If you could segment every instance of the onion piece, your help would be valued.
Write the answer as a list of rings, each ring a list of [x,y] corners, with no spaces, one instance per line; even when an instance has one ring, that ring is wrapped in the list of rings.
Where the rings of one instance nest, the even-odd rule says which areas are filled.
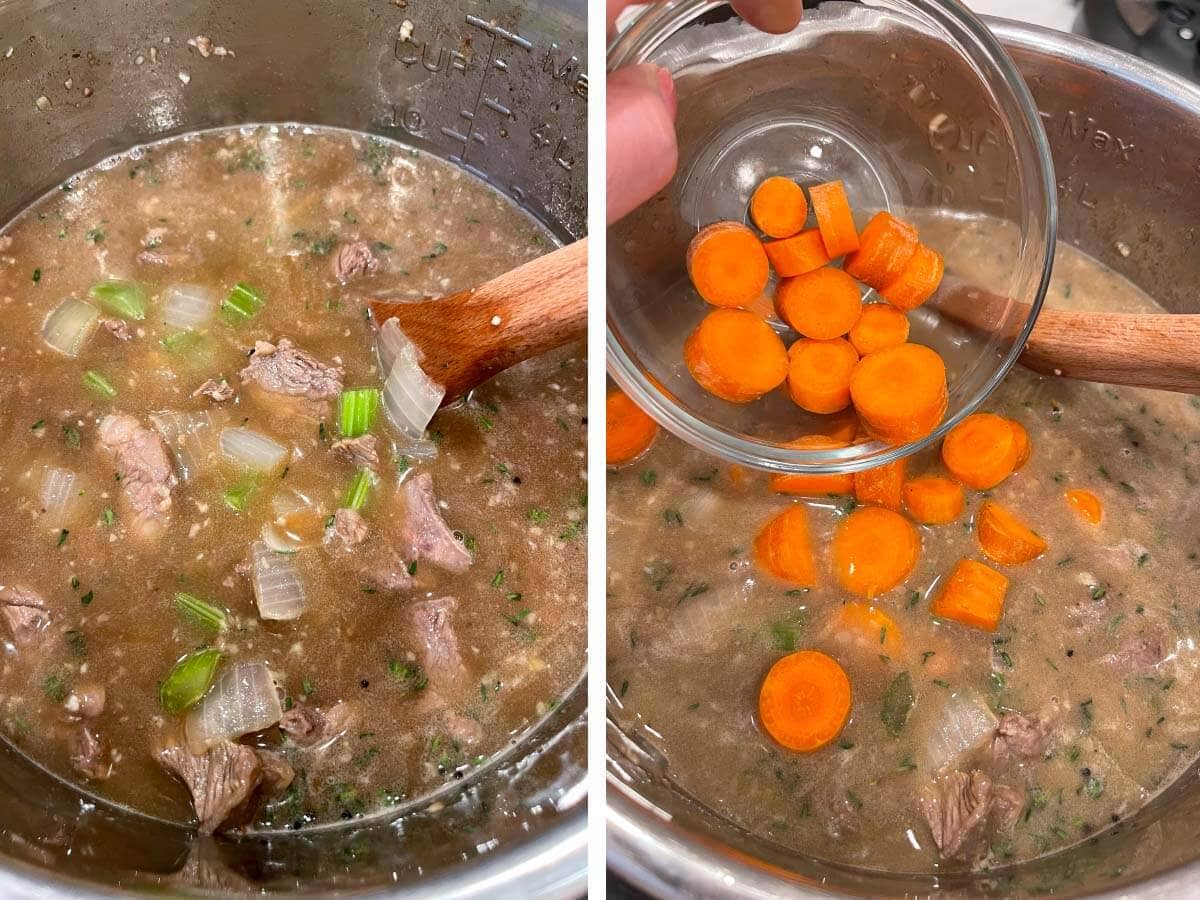
[[[405,457],[418,460],[432,460],[437,458],[439,453],[438,444],[430,439],[415,439],[403,438],[396,443],[395,457]]]
[[[52,525],[59,525],[68,518],[78,494],[76,489],[77,477],[73,471],[55,467],[48,467],[44,470],[40,492],[40,500],[43,511]]]
[[[961,755],[981,745],[997,728],[998,720],[982,698],[970,691],[961,691],[950,695],[944,704],[924,721],[925,737],[920,749],[922,771],[935,774],[958,760]]]
[[[384,324],[377,339],[377,350],[383,371],[387,373],[383,395],[384,407],[390,421],[403,435],[412,440],[422,439],[426,427],[439,407],[445,394],[444,388],[432,381],[420,367],[421,353],[414,343],[404,335],[395,319],[389,319]]]
[[[218,305],[218,300],[215,293],[202,286],[187,284],[169,286],[166,290],[163,312],[163,317],[166,324],[182,331],[197,331],[208,325],[215,315]]]
[[[320,509],[310,498],[295,490],[284,490],[273,496],[271,503],[274,519],[263,526],[261,538],[274,552],[291,554],[307,546],[320,544],[325,532],[325,517]]]
[[[261,532],[261,540],[271,550],[276,553],[290,555],[297,553],[302,545],[295,537],[282,528],[272,523],[264,523]]]
[[[268,437],[245,427],[224,428],[220,433],[219,442],[222,453],[230,460],[251,471],[270,473],[279,468],[288,456],[288,448]]]
[[[307,602],[304,584],[292,556],[275,552],[265,542],[259,541],[251,545],[252,583],[260,618],[267,620],[292,620],[302,616]]]
[[[266,664],[260,663],[239,663],[225,668],[201,702],[188,713],[185,722],[185,733],[190,749],[195,753],[202,753],[215,744],[268,728],[278,723],[283,714],[272,674]]]
[[[68,356],[75,357],[94,332],[100,317],[100,312],[95,307],[74,298],[66,298],[48,316],[43,326],[42,333],[45,340],[52,348]]]
[[[229,415],[224,409],[209,409],[197,412],[164,411],[151,414],[151,422],[174,454],[182,477],[185,482],[194,477],[204,463],[210,460],[217,450],[218,431],[229,421]]]

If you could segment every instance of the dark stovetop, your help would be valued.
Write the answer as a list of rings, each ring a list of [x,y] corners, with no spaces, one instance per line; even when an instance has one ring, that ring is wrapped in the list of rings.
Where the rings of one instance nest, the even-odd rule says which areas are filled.
[[[1191,80],[1200,82],[1200,0],[1083,0],[1075,31],[1101,42],[1133,54]]]

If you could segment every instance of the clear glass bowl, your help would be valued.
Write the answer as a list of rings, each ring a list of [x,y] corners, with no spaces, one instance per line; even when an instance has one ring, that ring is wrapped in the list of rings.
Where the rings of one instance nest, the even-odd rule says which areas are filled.
[[[1053,259],[1057,209],[1051,157],[1036,107],[1011,60],[982,22],[952,0],[831,0],[806,11],[804,21],[788,35],[765,35],[744,22],[723,2],[682,0],[651,6],[615,40],[608,54],[608,67],[652,61],[673,73],[678,99],[679,166],[675,178],[658,196],[609,228],[607,256],[608,370],[618,385],[668,430],[718,457],[760,469],[791,472],[855,471],[879,465],[927,447],[980,405],[1017,359],[1042,303]],[[783,443],[822,430],[824,418],[801,411],[781,389],[751,404],[735,405],[710,396],[693,381],[683,362],[682,342],[711,308],[692,289],[684,265],[687,244],[701,226],[720,220],[747,221],[752,189],[769,175],[786,175],[806,186],[841,179],[861,225],[883,208],[931,233],[952,234],[956,220],[987,224],[1010,274],[1002,282],[977,285],[955,276],[961,262],[952,243],[932,245],[946,256],[946,277],[938,294],[911,315],[911,341],[932,346],[947,362],[950,404],[941,427],[920,441],[901,446],[865,443],[838,450],[795,450]],[[943,312],[986,294],[993,317],[987,327],[967,327]],[[795,336],[773,313],[774,279],[756,307],[789,342]]]

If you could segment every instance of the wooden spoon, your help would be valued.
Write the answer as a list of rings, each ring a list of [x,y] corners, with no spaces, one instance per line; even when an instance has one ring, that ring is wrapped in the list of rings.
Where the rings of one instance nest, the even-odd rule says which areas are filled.
[[[587,244],[585,239],[556,250],[474,288],[446,296],[410,301],[372,299],[369,304],[374,321],[381,326],[388,318],[395,318],[403,332],[425,354],[421,366],[428,376],[445,388],[444,406],[512,365],[572,342],[585,334],[587,313]]]
[[[1119,385],[1151,388],[1195,394],[1200,392],[1200,315],[1106,313],[1063,310],[1043,306],[1019,362],[1041,374]],[[1014,302],[958,283],[939,293],[935,302],[937,311],[958,322],[993,332],[1004,320],[1024,322],[1029,305],[1016,303],[1017,313],[1012,312]],[[1015,338],[1018,329],[1009,327],[1007,332]]]

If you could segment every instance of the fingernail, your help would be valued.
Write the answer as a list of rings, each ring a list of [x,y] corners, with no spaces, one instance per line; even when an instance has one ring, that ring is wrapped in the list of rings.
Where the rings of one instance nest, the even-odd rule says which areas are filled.
[[[656,67],[656,73],[657,89],[665,104],[673,121],[677,110],[677,99],[673,79],[669,71],[662,67]]]

